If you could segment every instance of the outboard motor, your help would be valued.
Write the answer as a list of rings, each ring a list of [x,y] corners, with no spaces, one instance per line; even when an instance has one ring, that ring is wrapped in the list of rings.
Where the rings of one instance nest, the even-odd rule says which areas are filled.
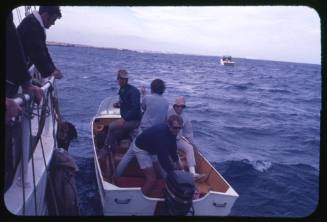
[[[190,173],[179,170],[175,170],[168,174],[166,178],[166,186],[164,190],[165,205],[169,215],[176,216],[184,216],[190,212],[194,215],[194,211],[192,203],[193,196],[195,191],[195,184],[194,177]]]

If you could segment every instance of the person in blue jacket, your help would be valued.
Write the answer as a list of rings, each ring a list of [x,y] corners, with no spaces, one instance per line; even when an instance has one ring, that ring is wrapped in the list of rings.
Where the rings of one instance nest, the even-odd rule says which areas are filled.
[[[135,139],[132,144],[132,149],[135,153],[138,163],[145,176],[145,182],[142,188],[143,193],[148,196],[150,196],[154,185],[156,180],[156,174],[154,166],[154,163],[158,161],[162,169],[168,174],[176,169],[182,169],[177,153],[176,138],[183,125],[183,121],[181,117],[177,115],[172,115],[168,118],[168,122],[164,124],[158,124],[153,126],[146,129],[140,134]]]
[[[128,83],[128,72],[125,70],[119,70],[117,74],[117,81],[120,86],[119,93],[119,102],[114,103],[114,107],[120,108],[121,118],[111,123],[108,130],[107,136],[105,140],[105,147],[114,152],[115,152],[118,144],[118,140],[122,139],[124,136],[129,134],[134,129],[138,128],[142,116],[141,112],[140,103],[140,93],[138,89]]]

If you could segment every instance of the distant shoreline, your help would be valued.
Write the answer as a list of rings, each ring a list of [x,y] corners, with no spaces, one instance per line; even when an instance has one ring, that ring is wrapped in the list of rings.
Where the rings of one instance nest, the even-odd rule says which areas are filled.
[[[141,53],[145,52],[148,53],[161,53],[163,52],[158,52],[144,51],[140,51],[128,49],[119,48],[105,47],[96,46],[80,44],[66,43],[59,42],[47,41],[46,44],[50,46],[68,47],[76,47],[87,48],[104,49],[114,50],[125,51]]]
[[[117,50],[122,51],[126,51],[140,53],[146,53],[165,54],[171,54],[182,55],[201,56],[206,56],[211,57],[211,55],[196,55],[179,53],[171,52],[150,51],[144,50],[139,50],[141,51],[136,50],[120,48],[104,47],[95,46],[80,44],[66,43],[50,41],[47,41],[46,44],[50,46],[69,47],[80,47],[87,48],[104,49]]]
[[[139,50],[141,51],[128,49],[120,48],[104,47],[88,45],[80,44],[67,43],[51,41],[47,41],[46,44],[50,46],[69,47],[80,47],[87,48],[104,49],[117,50],[122,51],[126,51],[140,53],[145,53],[164,54],[179,55],[198,56],[211,57],[215,57],[220,59],[223,56],[216,55],[218,56],[210,55],[204,55],[190,54],[171,52],[163,52],[155,51]],[[321,67],[321,64],[309,63],[298,62],[288,61],[282,61],[265,59],[247,58],[243,58],[233,57],[233,59],[257,60],[268,61],[277,62],[294,63],[303,64],[316,65],[320,65]]]
[[[100,47],[88,45],[78,44],[68,43],[56,42],[50,41],[45,42],[48,44],[46,45],[56,46],[71,47],[78,47],[93,48],[109,49],[113,49],[115,48],[104,47]]]

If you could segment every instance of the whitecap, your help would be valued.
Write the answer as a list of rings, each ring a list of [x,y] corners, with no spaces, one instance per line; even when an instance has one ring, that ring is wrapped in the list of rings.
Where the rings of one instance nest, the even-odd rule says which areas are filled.
[[[271,161],[267,160],[257,160],[255,161],[251,161],[250,163],[257,171],[262,172],[266,172],[272,165]]]

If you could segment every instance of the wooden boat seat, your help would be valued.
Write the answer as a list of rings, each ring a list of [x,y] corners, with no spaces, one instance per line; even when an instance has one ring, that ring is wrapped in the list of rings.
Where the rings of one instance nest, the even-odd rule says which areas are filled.
[[[144,184],[145,183],[145,179],[141,177],[129,177],[123,176],[121,177],[114,177],[114,184],[119,187],[125,187],[123,188],[134,187],[142,187]],[[165,181],[162,179],[157,179],[153,190],[150,196],[159,198],[163,197],[163,190],[165,186]]]

